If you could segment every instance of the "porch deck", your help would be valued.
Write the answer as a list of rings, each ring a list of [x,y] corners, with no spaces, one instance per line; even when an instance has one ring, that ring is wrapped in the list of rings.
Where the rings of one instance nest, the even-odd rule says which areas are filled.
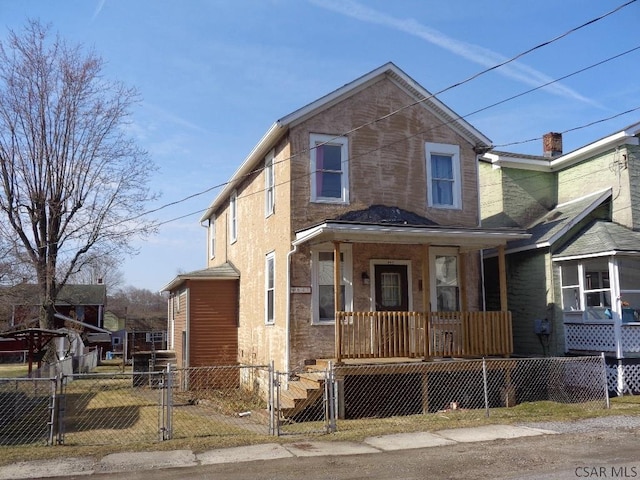
[[[335,358],[337,362],[352,360],[392,359],[405,358],[410,361],[449,357],[470,358],[478,358],[486,356],[510,356],[513,352],[511,313],[507,311],[499,312],[355,312],[342,312],[337,312]]]

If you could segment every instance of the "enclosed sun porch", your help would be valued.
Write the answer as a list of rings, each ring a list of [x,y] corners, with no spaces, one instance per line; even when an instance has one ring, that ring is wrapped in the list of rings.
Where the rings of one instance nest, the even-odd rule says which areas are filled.
[[[509,229],[454,228],[429,225],[366,224],[342,221],[328,221],[314,227],[298,232],[294,244],[296,248],[307,249],[311,257],[312,324],[332,325],[334,345],[330,360],[341,363],[417,360],[430,360],[449,357],[476,358],[491,356],[510,356],[513,352],[512,321],[507,302],[507,287],[504,249],[507,241],[526,237],[526,233]],[[500,311],[486,311],[484,307],[481,257],[484,249],[497,249],[499,259]]]

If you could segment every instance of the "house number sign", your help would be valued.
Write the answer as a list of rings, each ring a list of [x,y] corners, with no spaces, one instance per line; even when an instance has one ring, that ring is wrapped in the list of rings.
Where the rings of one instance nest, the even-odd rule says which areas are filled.
[[[292,294],[310,294],[311,292],[311,287],[309,286],[292,286],[290,290]]]

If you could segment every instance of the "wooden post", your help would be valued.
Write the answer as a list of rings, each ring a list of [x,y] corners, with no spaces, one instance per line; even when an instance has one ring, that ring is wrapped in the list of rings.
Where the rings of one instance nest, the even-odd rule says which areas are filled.
[[[421,375],[421,389],[422,411],[423,414],[429,414],[429,399],[428,378],[428,374],[426,370],[424,370]]]
[[[508,309],[507,295],[506,272],[505,247],[504,245],[499,245],[498,248],[499,272],[500,294],[500,299],[501,311],[507,311]]]
[[[428,312],[431,310],[430,301],[430,283],[429,260],[429,244],[425,244],[422,253],[422,263],[421,267],[422,273],[422,290],[423,312],[424,338],[424,360],[426,361],[430,359],[430,333],[429,316]]]
[[[341,318],[338,313],[341,309],[341,277],[340,246],[340,242],[335,241],[333,242],[334,248],[334,287],[335,335],[335,344],[336,362],[340,363],[342,359],[342,337]]]

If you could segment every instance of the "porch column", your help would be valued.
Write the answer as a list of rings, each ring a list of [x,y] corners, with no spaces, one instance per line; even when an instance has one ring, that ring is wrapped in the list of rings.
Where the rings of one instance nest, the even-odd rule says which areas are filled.
[[[500,293],[500,299],[501,311],[505,312],[508,311],[507,293],[506,274],[505,245],[499,245],[498,248],[499,273]]]
[[[341,320],[338,313],[341,309],[341,273],[340,250],[340,241],[333,241],[334,249],[334,299],[335,321],[335,348],[336,362],[340,364],[342,355],[341,348],[341,341],[342,337]]]
[[[422,291],[423,313],[424,337],[423,341],[424,355],[424,360],[428,360],[430,357],[429,347],[430,329],[429,313],[431,309],[430,304],[430,286],[429,263],[429,244],[425,244],[423,247],[421,267],[422,271]]]

